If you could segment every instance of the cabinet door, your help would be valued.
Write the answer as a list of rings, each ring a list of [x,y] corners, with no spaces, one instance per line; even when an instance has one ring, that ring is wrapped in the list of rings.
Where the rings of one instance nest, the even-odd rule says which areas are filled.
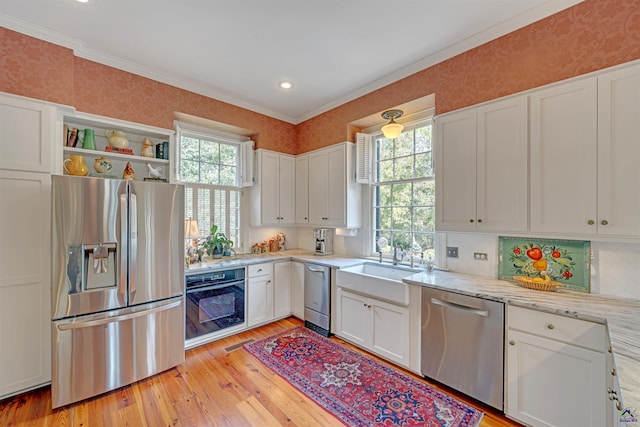
[[[296,224],[304,225],[309,223],[309,160],[307,155],[296,157],[295,174],[295,208]]]
[[[475,231],[476,205],[476,115],[475,110],[471,109],[450,114],[436,119],[435,124],[436,139],[434,148],[435,162],[436,194],[436,231]]]
[[[368,347],[371,342],[371,312],[367,307],[367,298],[359,295],[348,292],[338,288],[337,297],[337,317],[336,322],[337,330],[336,334],[341,337],[357,345]]]
[[[544,338],[513,330],[508,330],[507,367],[506,413],[517,420],[535,427],[565,426],[598,427],[607,425],[606,414],[606,382],[605,375],[606,363],[604,354],[565,343]]]
[[[531,232],[580,233],[595,233],[596,208],[597,104],[596,78],[592,77],[536,91],[530,95],[531,142]]]
[[[43,384],[51,380],[51,298],[50,291],[51,275],[50,268],[51,228],[51,180],[49,174],[0,170],[0,233],[3,243],[0,249],[0,365],[0,398]]]
[[[284,262],[275,263],[274,268],[274,318],[285,317],[291,315],[292,307],[292,262],[288,261]]]
[[[598,76],[598,208],[597,229],[600,234],[631,236],[640,236],[640,165],[640,64],[632,67],[614,71]]]
[[[328,181],[328,167],[326,150],[322,151],[316,152],[309,154],[309,223],[313,225],[326,225],[327,211],[328,189],[327,185]]]
[[[345,147],[342,145],[327,150],[328,174],[327,186],[328,188],[326,210],[327,208],[327,217],[326,224],[332,226],[340,227],[341,226],[346,226],[346,182],[347,178],[346,173],[347,169]]]
[[[528,221],[528,112],[526,95],[491,103],[477,109],[477,160],[476,231],[527,231]]]
[[[304,319],[304,263],[298,262],[293,262],[292,281],[292,311],[293,315],[301,319]]]
[[[378,354],[388,359],[407,367],[409,366],[409,310],[410,309],[369,298],[367,309],[371,311],[372,315],[372,336],[371,349]]]
[[[55,135],[55,121],[56,117],[55,108],[46,104],[14,97],[1,95],[0,100],[0,169],[7,169],[36,172],[52,172],[52,155],[55,143],[62,147],[63,135]]]
[[[289,224],[293,225],[295,221],[295,160],[293,156],[279,156],[278,194],[278,200],[279,224]]]
[[[269,152],[260,152],[261,157],[259,165],[260,169],[260,181],[259,185],[260,191],[260,200],[261,224],[277,224],[279,215],[278,196],[279,183],[278,176],[279,155]]]
[[[250,327],[273,320],[273,289],[272,276],[268,276],[260,276],[253,278],[249,278],[248,283],[248,324]]]

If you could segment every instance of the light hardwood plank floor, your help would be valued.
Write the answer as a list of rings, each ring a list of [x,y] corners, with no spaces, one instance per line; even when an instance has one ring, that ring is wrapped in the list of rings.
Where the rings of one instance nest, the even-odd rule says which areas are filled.
[[[258,340],[303,324],[299,319],[289,318],[207,344],[187,351],[185,364],[136,383],[75,404],[52,410],[50,387],[45,387],[0,401],[0,426],[87,426],[91,427],[110,426],[305,426],[313,427],[342,426],[340,422],[241,348],[241,343],[251,339]],[[444,391],[486,413],[479,427],[497,427],[520,426],[494,410],[448,390]],[[334,337],[333,339],[355,350],[360,350]],[[405,371],[408,375],[418,377]]]

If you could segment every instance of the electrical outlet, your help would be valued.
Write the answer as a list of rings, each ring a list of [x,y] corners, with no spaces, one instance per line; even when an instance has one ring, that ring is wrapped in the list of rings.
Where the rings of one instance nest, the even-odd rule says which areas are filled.
[[[447,257],[452,258],[458,258],[458,247],[447,247]]]
[[[474,259],[476,260],[480,260],[487,261],[488,259],[487,253],[481,253],[475,252],[474,255]]]

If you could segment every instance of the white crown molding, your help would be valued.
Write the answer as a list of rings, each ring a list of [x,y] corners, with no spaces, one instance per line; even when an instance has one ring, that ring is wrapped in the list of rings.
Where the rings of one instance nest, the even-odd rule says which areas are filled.
[[[450,46],[399,70],[385,76],[342,97],[297,117],[296,124],[300,123],[311,118],[400,80],[476,47],[559,12],[584,1],[585,0],[558,0],[547,2],[513,18],[474,35],[460,42]]]
[[[203,85],[198,85],[172,75],[159,73],[150,68],[83,47],[82,41],[29,23],[15,18],[0,15],[0,25],[12,30],[71,49],[76,56],[125,71],[223,102],[296,125],[339,106],[386,86],[466,51],[516,30],[579,3],[585,0],[555,0],[546,2],[541,5],[511,19],[488,29],[401,69],[385,76],[346,95],[296,117],[285,115],[271,109],[248,102],[240,98]]]

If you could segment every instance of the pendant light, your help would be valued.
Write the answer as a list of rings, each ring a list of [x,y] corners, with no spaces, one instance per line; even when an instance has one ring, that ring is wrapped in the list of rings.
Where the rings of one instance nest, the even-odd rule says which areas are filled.
[[[384,126],[381,129],[386,139],[394,139],[398,137],[401,133],[405,126],[395,122],[394,120],[402,116],[403,112],[402,110],[388,110],[382,113],[382,117],[387,120],[390,120],[390,122]]]

